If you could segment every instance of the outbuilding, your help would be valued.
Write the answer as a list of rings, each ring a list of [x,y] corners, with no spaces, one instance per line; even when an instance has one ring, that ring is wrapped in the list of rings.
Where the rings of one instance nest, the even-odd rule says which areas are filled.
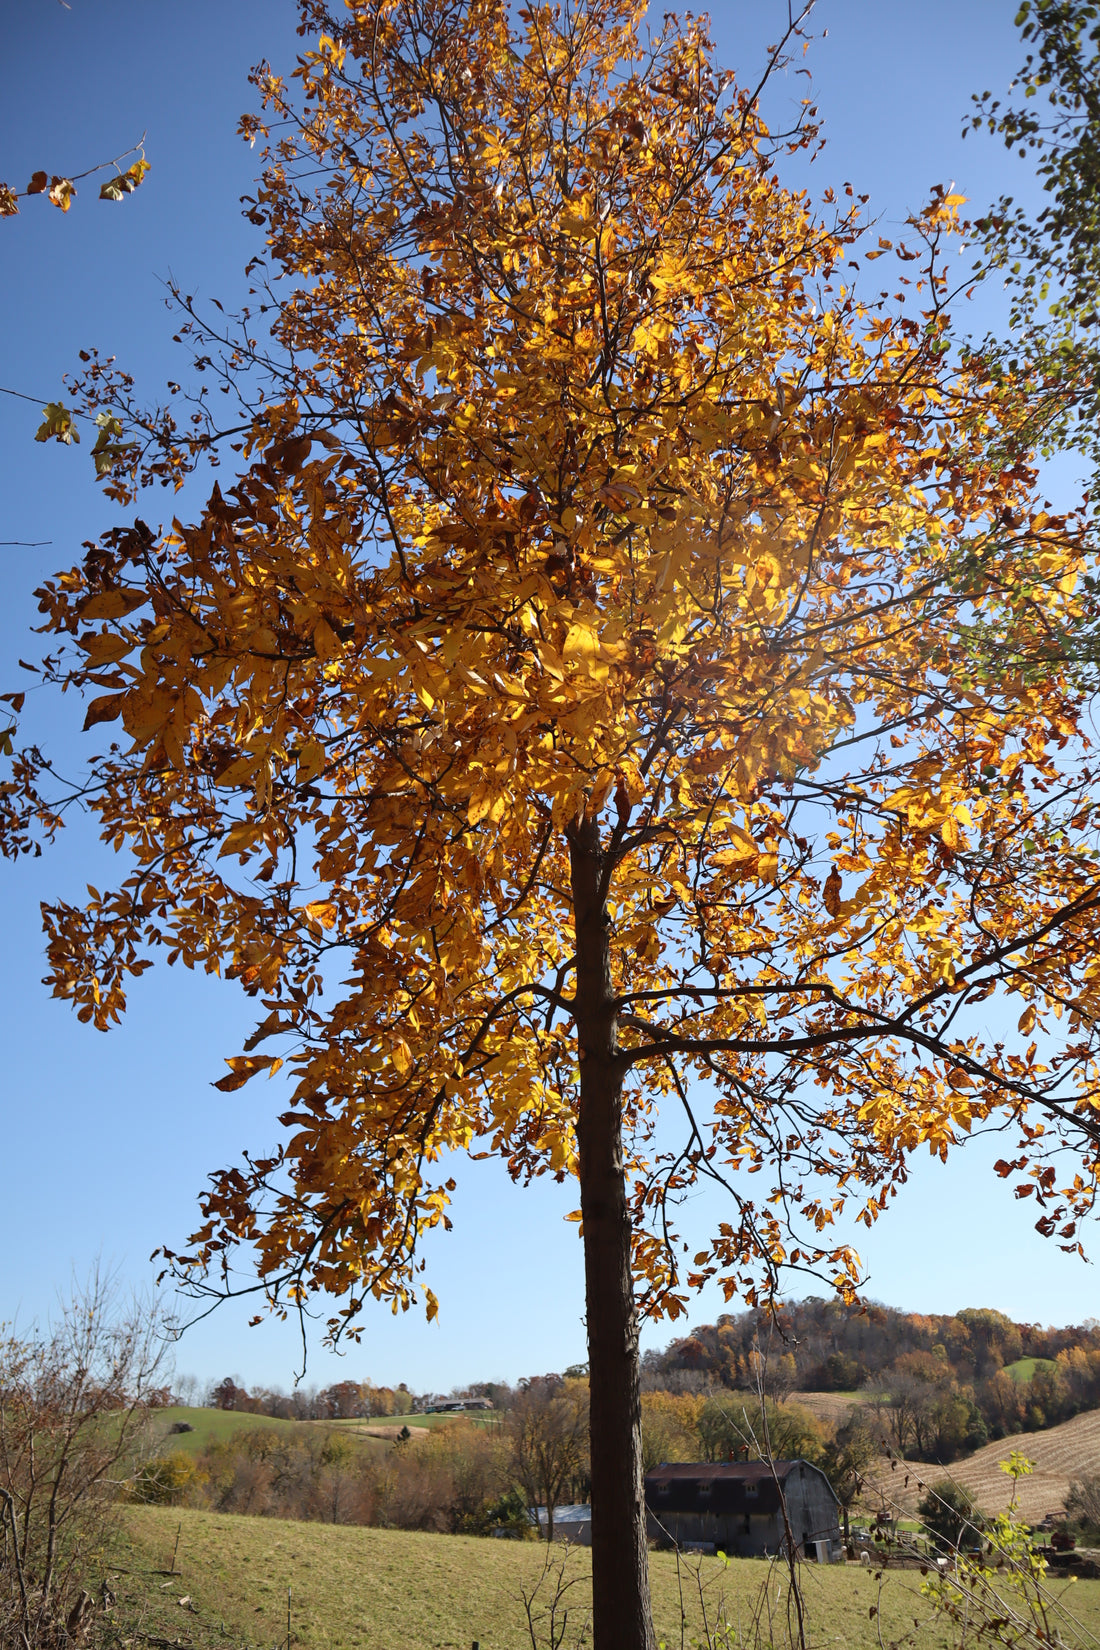
[[[555,1541],[590,1547],[592,1543],[591,1532],[591,1507],[586,1504],[563,1504],[554,1506],[553,1521],[553,1537]],[[549,1523],[546,1506],[528,1509],[528,1519],[538,1528],[541,1539],[548,1539]]]
[[[645,1477],[645,1491],[649,1537],[659,1545],[706,1551],[721,1551],[730,1556],[769,1556],[786,1552],[789,1534],[800,1557],[830,1564],[842,1558],[839,1503],[826,1474],[805,1460],[793,1460],[717,1463],[664,1463]]]

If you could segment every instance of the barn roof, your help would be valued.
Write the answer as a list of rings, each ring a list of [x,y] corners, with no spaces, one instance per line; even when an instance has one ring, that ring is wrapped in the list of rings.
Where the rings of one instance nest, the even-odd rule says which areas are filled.
[[[770,1462],[758,1461],[715,1463],[664,1463],[645,1477],[646,1503],[655,1514],[678,1512],[743,1513],[772,1515],[780,1510],[780,1487],[796,1468],[808,1470],[822,1480],[835,1500],[835,1492],[820,1469],[800,1458]]]
[[[797,1459],[790,1460],[705,1463],[662,1463],[647,1475],[647,1481],[670,1479],[739,1481],[782,1480],[801,1462]]]

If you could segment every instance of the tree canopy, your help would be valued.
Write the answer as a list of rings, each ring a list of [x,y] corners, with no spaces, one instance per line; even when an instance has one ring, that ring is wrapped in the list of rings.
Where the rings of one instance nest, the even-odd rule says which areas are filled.
[[[858,199],[812,204],[780,179],[783,152],[814,142],[811,109],[779,136],[766,129],[756,93],[717,68],[702,23],[670,21],[650,38],[634,0],[509,9],[497,0],[370,0],[338,16],[304,0],[297,90],[258,70],[265,111],[244,126],[268,147],[251,215],[268,243],[240,329],[186,316],[204,367],[221,375],[243,409],[235,430],[132,412],[129,385],[94,362],[81,392],[122,426],[106,466],[117,498],[236,442],[235,476],[193,522],[118,527],[40,591],[52,680],[86,694],[93,755],[79,795],[129,865],[117,888],[45,910],[52,990],[105,1030],[155,954],[235,980],[257,1002],[257,1028],[217,1086],[228,1091],[289,1061],[295,1083],[282,1144],[216,1173],[191,1250],[168,1258],[197,1287],[226,1288],[242,1251],[278,1310],[324,1291],[343,1298],[332,1332],[357,1334],[366,1301],[412,1302],[423,1230],[446,1222],[456,1151],[498,1154],[515,1178],[577,1176],[588,1283],[596,1645],[650,1645],[640,1473],[637,1311],[680,1313],[687,1290],[716,1276],[730,1298],[765,1299],[786,1267],[814,1268],[850,1292],[859,1264],[834,1227],[845,1205],[874,1220],[918,1147],[943,1155],[979,1121],[1009,1127],[1021,1147],[1000,1165],[1068,1248],[1094,1195],[1097,842],[1083,698],[1068,664],[1027,665],[1039,642],[1088,618],[1087,552],[1076,523],[1034,507],[1028,385],[952,343],[941,254],[961,198],[938,191],[896,249],[861,228]],[[63,817],[38,752],[27,750],[2,800],[9,852]],[[673,1227],[676,1199],[703,1177],[726,1189],[729,1213],[685,1270]],[[672,1103],[685,1127],[671,1154],[654,1141],[658,1109]],[[860,264],[897,259],[887,289],[865,294]],[[1013,998],[1019,1038],[992,1030],[992,999]],[[1052,1052],[1032,1034],[1059,1020]]]

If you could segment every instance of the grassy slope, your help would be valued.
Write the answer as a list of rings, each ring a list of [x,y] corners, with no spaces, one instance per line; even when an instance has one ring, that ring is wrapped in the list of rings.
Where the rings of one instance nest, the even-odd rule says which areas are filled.
[[[292,1587],[294,1645],[307,1650],[466,1650],[476,1640],[483,1650],[521,1650],[529,1644],[520,1592],[538,1581],[547,1549],[533,1544],[233,1517],[192,1511],[143,1508],[128,1512],[129,1548],[119,1562],[127,1571],[116,1584],[128,1613],[145,1608],[142,1631],[166,1639],[184,1638],[199,1650],[268,1650],[286,1632],[286,1588]],[[920,1618],[919,1650],[938,1650],[949,1641],[941,1628],[923,1625],[928,1615],[915,1572],[887,1572],[881,1590],[872,1575],[853,1566],[822,1569],[806,1565],[803,1573],[813,1646],[835,1650],[879,1650],[880,1643],[898,1639]],[[711,1609],[724,1592],[730,1617],[747,1627],[765,1588],[773,1609],[783,1613],[785,1593],[783,1572],[755,1560],[734,1561],[726,1570],[716,1558],[697,1560]],[[681,1643],[676,1563],[672,1554],[651,1557],[657,1636],[673,1647]],[[1087,1645],[1100,1627],[1100,1582],[1080,1582],[1071,1590],[1074,1613],[1082,1627],[1066,1632],[1068,1641]],[[162,1586],[177,1530],[181,1530],[177,1576]],[[699,1633],[699,1603],[689,1596],[687,1639]],[[574,1573],[586,1576],[589,1556],[581,1551],[570,1560]],[[578,1618],[585,1614],[584,1580],[574,1590]],[[784,1631],[762,1634],[781,1645]],[[880,1621],[868,1616],[874,1604],[880,1605]]]
[[[303,1431],[329,1427],[341,1423],[307,1422],[274,1419],[266,1416],[204,1408],[169,1407],[155,1412],[152,1423],[154,1440],[159,1453],[180,1450],[195,1456],[211,1444],[227,1441],[236,1435],[261,1429],[274,1429],[292,1437]],[[385,1453],[386,1443],[367,1437],[360,1438],[364,1448],[376,1453]],[[189,1423],[194,1429],[189,1433],[173,1434],[169,1430],[175,1422]]]

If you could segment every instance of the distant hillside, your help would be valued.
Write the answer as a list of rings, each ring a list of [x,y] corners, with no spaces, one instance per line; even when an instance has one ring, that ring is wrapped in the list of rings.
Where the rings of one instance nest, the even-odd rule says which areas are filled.
[[[158,1453],[181,1451],[191,1456],[197,1456],[212,1446],[229,1444],[245,1435],[263,1431],[290,1440],[309,1432],[330,1431],[338,1427],[342,1430],[353,1430],[365,1440],[363,1447],[372,1453],[385,1454],[380,1443],[376,1448],[371,1440],[387,1437],[385,1429],[362,1426],[352,1429],[345,1423],[287,1420],[255,1414],[185,1406],[170,1406],[153,1412],[150,1424],[151,1437]],[[426,1429],[422,1424],[417,1430],[426,1435]],[[399,1421],[395,1431],[401,1431]]]
[[[695,1327],[660,1353],[648,1353],[643,1364],[643,1387],[680,1393],[706,1392],[718,1388],[751,1392],[761,1377],[774,1400],[796,1393],[814,1414],[832,1428],[843,1424],[855,1403],[869,1405],[883,1446],[905,1459],[945,1463],[974,1453],[989,1442],[1060,1425],[1081,1412],[1100,1409],[1100,1325],[1094,1320],[1062,1328],[1017,1323],[992,1308],[969,1308],[952,1315],[911,1314],[874,1303],[859,1305],[813,1299],[783,1306],[775,1320],[755,1311],[720,1316],[716,1324]]]
[[[878,1303],[847,1305],[838,1300],[811,1299],[783,1305],[774,1321],[758,1310],[720,1316],[716,1324],[695,1327],[663,1351],[646,1353],[643,1366],[651,1386],[671,1377],[705,1376],[733,1389],[754,1385],[756,1347],[765,1349],[773,1372],[788,1388],[818,1392],[854,1390],[881,1373],[906,1354],[922,1352],[940,1356],[958,1380],[972,1384],[991,1377],[1007,1366],[1014,1379],[1032,1380],[1036,1360],[1054,1362],[1062,1352],[1100,1353],[1100,1324],[1091,1319],[1081,1325],[1057,1328],[1015,1322],[994,1308],[969,1308],[952,1315],[906,1313]]]

